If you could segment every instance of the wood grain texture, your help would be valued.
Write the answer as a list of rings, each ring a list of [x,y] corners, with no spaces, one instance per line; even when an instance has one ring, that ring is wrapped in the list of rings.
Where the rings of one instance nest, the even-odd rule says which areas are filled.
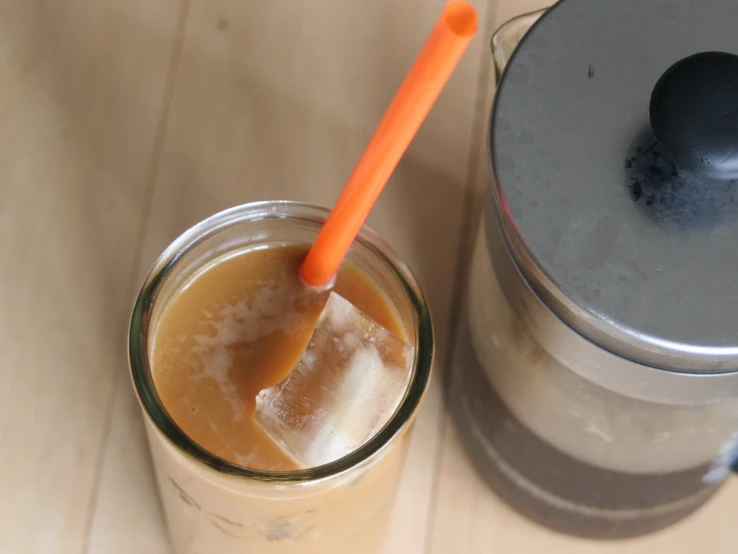
[[[103,466],[104,470],[100,485],[87,552],[97,554],[168,554],[170,550],[163,514],[158,499],[155,479],[139,405],[132,388],[126,379],[117,390],[112,426]]]
[[[294,199],[329,206],[335,199],[445,1],[421,0],[358,2],[271,0],[97,0],[0,0],[0,376],[0,492],[0,554],[170,554],[139,409],[126,374],[125,332],[136,287],[155,258],[171,240],[194,222],[232,205],[263,199]],[[646,538],[616,543],[589,542],[552,533],[527,521],[499,501],[470,466],[444,409],[442,369],[448,364],[455,313],[487,177],[485,128],[494,90],[488,44],[492,30],[511,17],[546,5],[542,0],[474,0],[485,30],[477,37],[399,167],[368,221],[416,271],[433,311],[439,347],[433,388],[418,419],[384,554],[480,554],[484,553],[647,554],[654,552],[725,554],[735,553],[738,480],[733,479],[715,499],[684,523]]]
[[[59,2],[0,0],[0,281],[0,469],[0,552],[11,554],[81,553],[84,547],[115,380],[127,371],[122,338],[130,304],[131,267],[135,256],[150,163],[161,109],[178,5],[178,0],[164,0],[151,4],[145,0],[133,0],[124,4],[75,0]]]

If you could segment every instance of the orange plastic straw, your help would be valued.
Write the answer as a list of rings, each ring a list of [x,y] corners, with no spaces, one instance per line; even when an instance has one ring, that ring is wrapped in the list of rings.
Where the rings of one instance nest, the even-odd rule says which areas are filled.
[[[331,283],[343,259],[386,183],[462,56],[478,27],[476,12],[472,6],[462,0],[448,3],[394,98],[344,188],[301,267],[300,276],[308,285],[323,287]]]

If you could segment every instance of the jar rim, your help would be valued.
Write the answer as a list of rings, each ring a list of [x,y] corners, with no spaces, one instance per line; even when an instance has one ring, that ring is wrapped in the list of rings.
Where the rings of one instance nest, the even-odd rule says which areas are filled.
[[[434,349],[434,339],[431,318],[425,299],[413,273],[385,241],[365,225],[355,240],[387,267],[402,286],[412,312],[416,347],[412,377],[402,402],[385,426],[359,448],[336,461],[312,468],[289,471],[270,471],[246,468],[215,455],[198,444],[181,429],[165,409],[154,386],[149,357],[151,320],[158,294],[167,278],[192,248],[225,228],[235,224],[270,219],[300,220],[322,225],[329,213],[328,209],[297,201],[262,201],[237,206],[217,213],[191,227],[174,240],[159,257],[145,279],[136,298],[131,317],[128,339],[129,366],[134,388],[140,404],[157,429],[179,450],[190,458],[220,473],[256,481],[284,484],[312,482],[336,477],[349,470],[368,463],[396,437],[416,413],[428,388]]]

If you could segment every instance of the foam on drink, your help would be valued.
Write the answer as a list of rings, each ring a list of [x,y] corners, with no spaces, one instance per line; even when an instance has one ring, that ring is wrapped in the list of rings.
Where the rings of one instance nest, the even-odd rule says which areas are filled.
[[[299,280],[298,269],[308,249],[302,246],[274,246],[240,253],[215,262],[202,270],[172,299],[157,322],[152,349],[152,372],[157,393],[175,423],[194,441],[213,454],[231,462],[254,469],[281,471],[298,469],[301,465],[267,434],[254,420],[255,400],[260,391],[281,383],[296,365],[311,337],[319,316],[330,294],[305,287]],[[347,261],[339,270],[333,290],[394,335],[404,339],[405,332],[391,303],[369,278]]]

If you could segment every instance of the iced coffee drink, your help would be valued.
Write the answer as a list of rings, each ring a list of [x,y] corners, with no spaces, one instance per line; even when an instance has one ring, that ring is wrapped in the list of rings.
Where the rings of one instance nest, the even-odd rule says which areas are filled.
[[[314,290],[300,282],[298,269],[325,215],[322,210],[294,203],[265,203],[241,207],[219,214],[188,231],[164,253],[144,285],[132,318],[130,354],[134,382],[146,416],[146,424],[164,510],[176,554],[245,553],[377,552],[381,547],[384,525],[402,470],[409,428],[428,382],[432,344],[429,318],[420,293],[410,273],[381,240],[368,231],[360,235],[329,290]],[[336,293],[413,349],[411,375],[400,405],[374,437],[346,456],[320,467],[307,467],[276,442],[254,418],[258,393],[285,380],[302,356],[331,293]],[[300,392],[308,399],[315,392],[308,389]]]

